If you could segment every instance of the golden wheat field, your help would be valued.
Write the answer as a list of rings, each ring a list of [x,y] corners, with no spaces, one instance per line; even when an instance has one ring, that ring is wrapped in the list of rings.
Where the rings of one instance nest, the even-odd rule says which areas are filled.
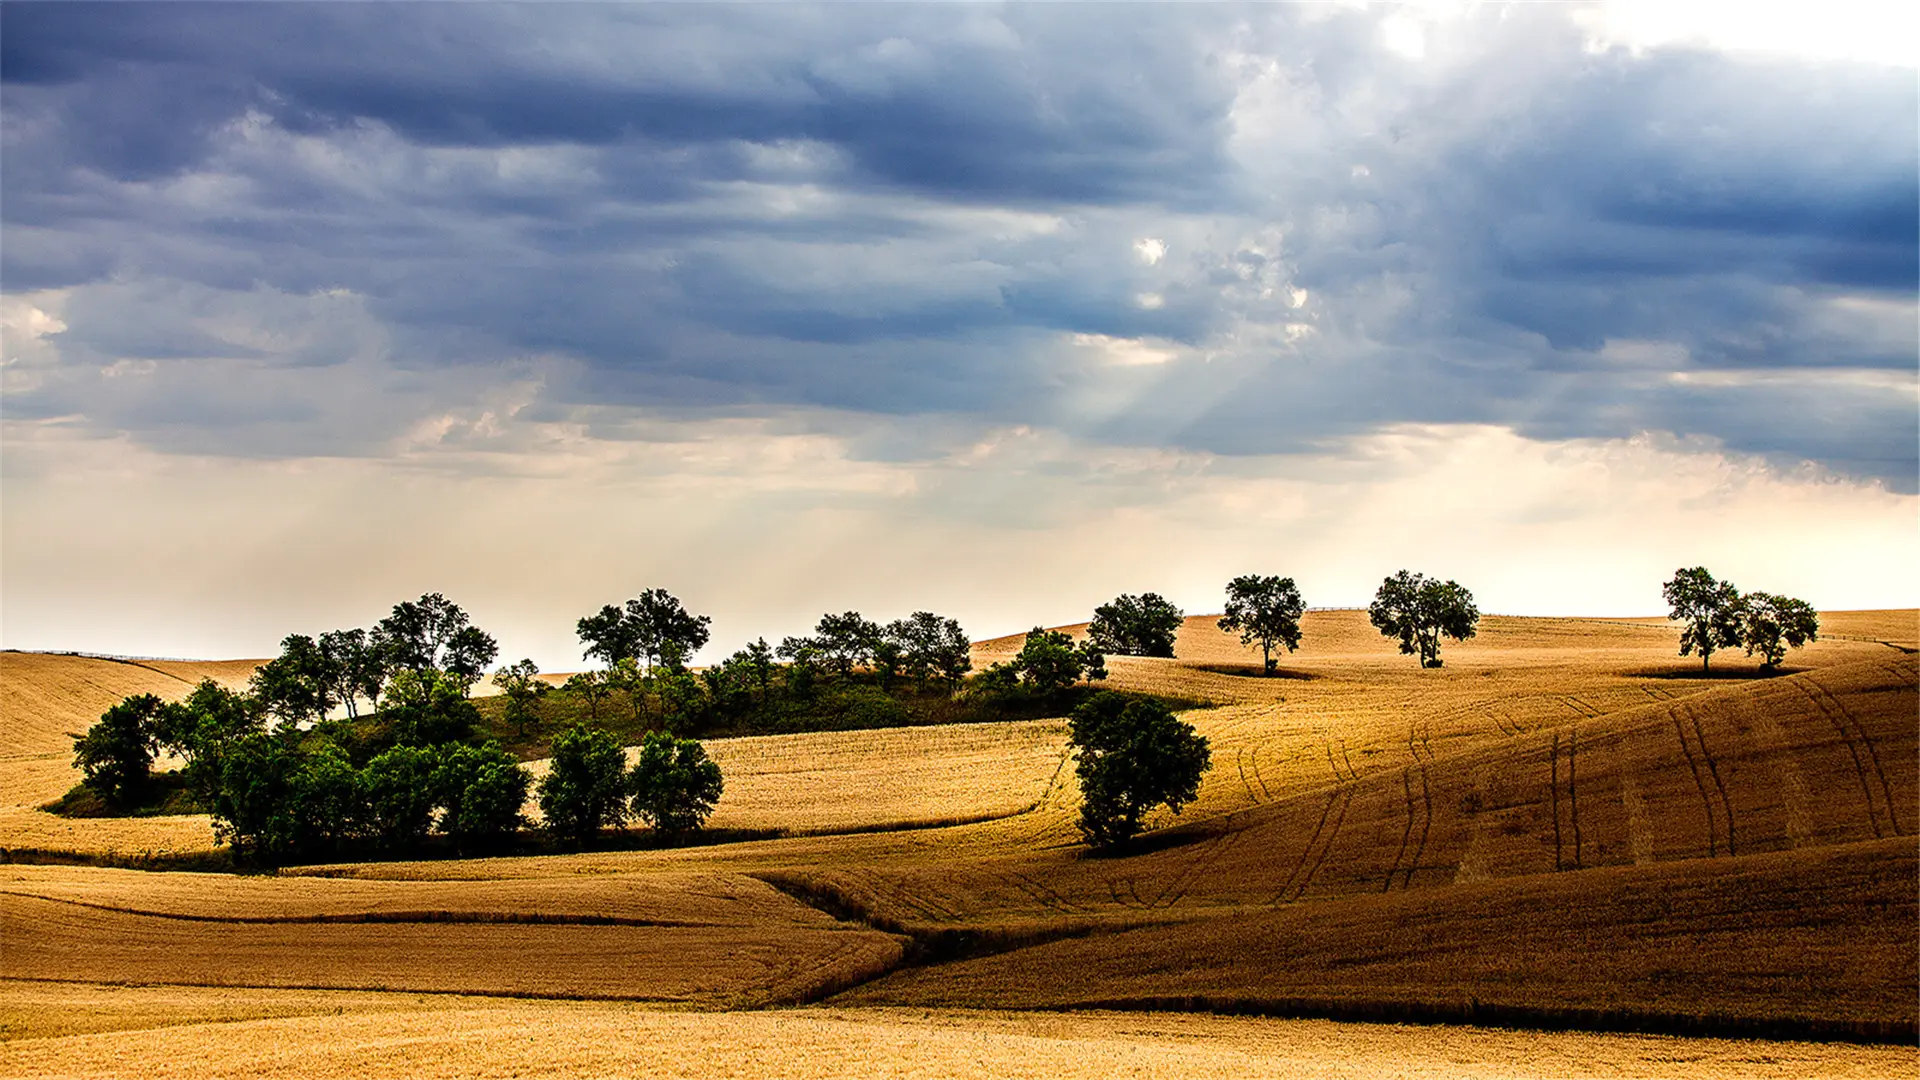
[[[1295,1076],[1437,1080],[1494,1075],[1509,1078],[1878,1078],[1908,1073],[1920,1057],[1910,1048],[1378,1024],[1115,1012],[1050,1013],[916,1009],[818,1008],[764,1012],[689,1013],[611,1004],[388,993],[262,991],[245,996],[198,988],[0,982],[0,1022],[12,1040],[0,1044],[0,1072],[17,1076],[251,1078],[289,1076],[422,1079],[475,1077],[811,1078],[824,1076],[1006,1078]]]
[[[1210,741],[1214,767],[1182,815],[1161,814],[1135,854],[1092,858],[1077,840],[1077,790],[1060,720],[710,741],[728,781],[714,827],[783,831],[775,838],[669,849],[301,868],[253,877],[54,866],[0,866],[7,1039],[0,1066],[7,1075],[174,1075],[218,1045],[221,1075],[309,1074],[734,1075],[865,1075],[1901,1075],[1920,1065],[1910,1037],[1920,1016],[1916,832],[1920,827],[1920,612],[1824,612],[1821,639],[1764,679],[1746,656],[1721,653],[1705,674],[1664,620],[1484,618],[1477,638],[1444,648],[1445,667],[1422,671],[1350,610],[1308,613],[1304,647],[1264,679],[1257,654],[1198,617],[1182,628],[1176,660],[1113,658],[1111,685],[1219,703],[1183,714]],[[1,767],[9,784],[0,847],[129,852],[210,847],[207,818],[67,821],[32,809],[73,783],[68,738],[126,692],[184,693],[203,668],[0,653]],[[1907,1048],[1481,1029],[1470,1021],[1554,1027],[1819,1034],[1907,1041]],[[1220,1012],[1449,1021],[1438,1027],[1196,1015]],[[1015,637],[976,645],[976,667],[1017,649]],[[768,1004],[806,1007],[763,1013],[675,1013]],[[238,681],[250,663],[205,669]]]

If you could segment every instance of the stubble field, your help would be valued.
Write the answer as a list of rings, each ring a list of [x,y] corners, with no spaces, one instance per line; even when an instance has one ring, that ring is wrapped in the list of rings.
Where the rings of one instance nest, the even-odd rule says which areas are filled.
[[[821,1075],[835,1070],[756,1056],[755,1046],[894,1045],[869,1075],[1107,1075],[1130,1064],[1164,1075],[1266,1071],[1309,1059],[1336,1076],[1326,1039],[1345,1040],[1356,1075],[1887,1075],[1920,1066],[1910,1046],[1920,990],[1915,851],[1919,628],[1914,611],[1823,614],[1823,637],[1770,679],[1724,653],[1707,679],[1663,620],[1490,618],[1438,671],[1421,671],[1350,611],[1309,613],[1304,650],[1281,660],[1283,678],[1258,678],[1258,655],[1200,620],[1188,620],[1176,660],[1114,659],[1112,684],[1223,703],[1185,715],[1212,743],[1214,765],[1196,802],[1125,858],[1090,858],[1076,840],[1077,795],[1059,721],[728,740],[709,744],[729,780],[716,827],[788,830],[778,839],[650,851],[304,868],[266,879],[17,865],[0,869],[7,930],[8,1070],[45,1076],[57,1050],[77,1075],[153,1046],[219,1039],[233,1076],[270,1073],[272,1061],[360,1061],[379,1076],[384,1044],[416,1047],[426,1076],[460,1061],[536,1075],[558,1060],[498,1033],[529,1026],[601,1047],[587,1071],[633,1071],[621,1040],[659,1049],[685,1037],[728,1053],[654,1056],[654,1075]],[[6,724],[0,764],[10,784],[0,845],[122,850],[211,842],[205,818],[68,822],[30,809],[72,783],[64,738],[126,692],[183,693],[194,677],[79,658],[4,656]],[[1909,1049],[1085,1012],[1098,1007],[1906,1039]],[[119,1019],[62,1031],[63,999],[128,1002],[126,1025],[167,1026],[165,1038],[114,1035]],[[341,1016],[217,1009],[338,993]],[[656,1010],[807,1003],[805,1010],[692,1016]],[[976,647],[977,666],[1009,651],[1006,638]],[[510,996],[618,1000],[588,1006]]]

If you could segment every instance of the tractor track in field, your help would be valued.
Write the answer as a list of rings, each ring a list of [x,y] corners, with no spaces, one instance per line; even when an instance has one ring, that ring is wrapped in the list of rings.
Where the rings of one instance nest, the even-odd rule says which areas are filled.
[[[1549,750],[1550,773],[1549,782],[1551,817],[1553,821],[1553,831],[1555,855],[1554,868],[1556,872],[1564,869],[1564,848],[1561,824],[1559,767],[1560,735],[1556,730],[1553,734]]]
[[[1806,678],[1807,684],[1817,690],[1836,713],[1850,723],[1866,749],[1885,801],[1888,823],[1895,836],[1905,835],[1898,820],[1897,803],[1893,796],[1873,738],[1856,716],[1822,683],[1808,674]]]
[[[1570,819],[1574,837],[1574,866],[1576,870],[1584,868],[1583,836],[1580,822],[1577,786],[1577,746],[1578,724],[1570,726],[1568,737],[1568,776],[1567,793]]]
[[[1876,839],[1884,836],[1876,807],[1873,786],[1867,774],[1867,767],[1861,756],[1861,749],[1847,723],[1831,709],[1821,697],[1799,680],[1791,680],[1790,684],[1796,687],[1828,722],[1840,737],[1854,763],[1857,778],[1861,787],[1871,830]],[[1889,817],[1891,818],[1891,801],[1889,800]]]
[[[1263,801],[1260,796],[1255,790],[1254,784],[1249,778],[1247,768],[1247,760],[1250,755],[1244,747],[1235,750],[1235,760],[1239,778],[1250,802],[1258,806]]]
[[[1402,885],[1403,890],[1411,888],[1411,879],[1420,866],[1430,834],[1433,817],[1428,767],[1423,763],[1418,769],[1420,778],[1421,796],[1420,802],[1421,816],[1419,838],[1415,841],[1413,854],[1406,867]]]
[[[1690,707],[1685,707],[1686,716],[1694,732],[1696,741],[1723,810],[1726,852],[1730,856],[1736,854],[1735,819],[1727,789],[1717,761],[1705,741],[1703,727],[1695,710]]]
[[[1681,706],[1676,704],[1668,713],[1700,796],[1707,820],[1709,847],[1709,857],[1717,857],[1719,830],[1713,801],[1707,790],[1707,784],[1702,775],[1699,763],[1687,739],[1685,725],[1680,715]]]
[[[1353,789],[1348,784],[1340,784],[1330,792],[1322,813],[1299,858],[1280,888],[1268,902],[1270,906],[1296,902],[1310,885],[1338,834],[1353,796]]]
[[[1148,905],[1149,909],[1160,907],[1171,907],[1184,898],[1193,882],[1204,870],[1219,862],[1229,850],[1236,846],[1245,828],[1235,830],[1230,824],[1230,813],[1221,821],[1227,831],[1210,842],[1173,876]]]
[[[1411,766],[1402,768],[1402,774],[1405,820],[1401,842],[1387,873],[1382,889],[1383,893],[1391,890],[1395,875],[1398,871],[1412,837],[1414,814],[1411,778]]]

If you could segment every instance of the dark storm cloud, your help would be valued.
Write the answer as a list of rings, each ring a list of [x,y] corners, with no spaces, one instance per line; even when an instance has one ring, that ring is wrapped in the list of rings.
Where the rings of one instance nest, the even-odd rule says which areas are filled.
[[[1911,389],[1845,373],[1913,370],[1920,152],[1913,72],[1679,51],[1591,53],[1557,9],[1490,11],[1440,29],[1419,63],[1383,50],[1376,13],[1302,8],[871,7],[53,4],[0,5],[6,292],[73,288],[58,346],[72,366],[15,395],[14,416],[87,414],[107,429],[218,428],[240,454],[260,430],[287,448],[351,439],[360,453],[444,404],[436,372],[471,391],[468,372],[531,355],[561,358],[530,418],[586,405],[735,409],[792,405],[1056,426],[1084,437],[1246,454],[1311,450],[1333,438],[1405,421],[1502,423],[1539,438],[1628,436],[1647,429],[1710,437],[1735,450],[1820,463],[1912,490],[1919,438]],[[303,419],[277,369],[412,372],[369,411],[351,393]],[[1175,362],[1145,369],[1063,361],[1073,335],[1172,343],[1187,350]],[[160,367],[95,399],[78,381],[119,358]],[[282,323],[307,326],[345,293],[354,332],[275,334]],[[263,383],[209,377],[194,358],[252,364]],[[235,424],[253,407],[275,424]],[[176,371],[194,393],[161,390]]]

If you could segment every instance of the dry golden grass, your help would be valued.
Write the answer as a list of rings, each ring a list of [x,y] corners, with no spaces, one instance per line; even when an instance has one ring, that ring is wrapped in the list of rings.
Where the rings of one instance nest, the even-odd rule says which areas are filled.
[[[599,1004],[276,991],[254,993],[245,1003],[213,1000],[182,991],[0,983],[0,1002],[8,1015],[77,1010],[96,1026],[124,1022],[127,1031],[24,1038],[0,1046],[0,1070],[9,1076],[120,1077],[354,1077],[429,1080],[442,1077],[760,1077],[776,1080],[841,1076],[1003,1078],[1294,1076],[1444,1080],[1466,1077],[1565,1078],[1883,1077],[1911,1072],[1920,1054],[1904,1048],[1531,1032],[1102,1012],[1066,1014],[822,1008],[752,1013],[683,1013]]]
[[[519,897],[531,911],[386,911],[384,921],[315,921],[251,908],[223,917],[137,913],[15,893],[0,894],[0,918],[7,923],[6,973],[21,979],[313,989],[355,989],[577,998],[614,998],[735,1007],[808,998],[883,970],[901,958],[902,942],[883,934],[836,924],[792,901],[790,917],[755,920],[741,913],[706,924],[658,924],[557,910],[542,910],[535,897]],[[707,898],[709,904],[682,903],[676,912],[683,919],[707,911],[722,898]],[[743,892],[760,883],[743,880],[734,884]]]
[[[485,881],[399,882],[260,875],[242,876],[147,872],[89,867],[0,865],[0,896],[45,900],[88,909],[190,920],[266,923],[337,922],[549,922],[711,927],[788,926],[801,929],[837,929],[841,924],[750,877],[735,874],[665,873],[607,879],[562,878]]]
[[[1342,899],[1062,941],[937,967],[907,969],[835,999],[840,1004],[1054,1008],[1071,1006],[1312,1009],[1445,1016],[1470,1014],[1474,1003],[1524,1021],[1697,1017],[1893,1025],[1914,1022],[1920,935],[1914,916],[1915,849],[1905,838],[1793,852],[1532,877]]]
[[[920,827],[1009,816],[1032,807],[1059,773],[1068,755],[1066,724],[1056,720],[968,724],[716,739],[703,745],[724,772],[725,792],[707,826],[716,829],[777,830],[799,834]],[[528,762],[535,774],[544,774],[547,761]]]
[[[227,987],[157,986],[14,980],[0,977],[0,1044],[22,1040],[57,1040],[76,1035],[138,1031],[189,1025],[220,1025],[252,1020],[285,1017],[333,1018],[352,1013],[396,1013],[421,1010],[512,1008],[523,1005],[522,999],[358,991],[249,990],[240,994]]]

